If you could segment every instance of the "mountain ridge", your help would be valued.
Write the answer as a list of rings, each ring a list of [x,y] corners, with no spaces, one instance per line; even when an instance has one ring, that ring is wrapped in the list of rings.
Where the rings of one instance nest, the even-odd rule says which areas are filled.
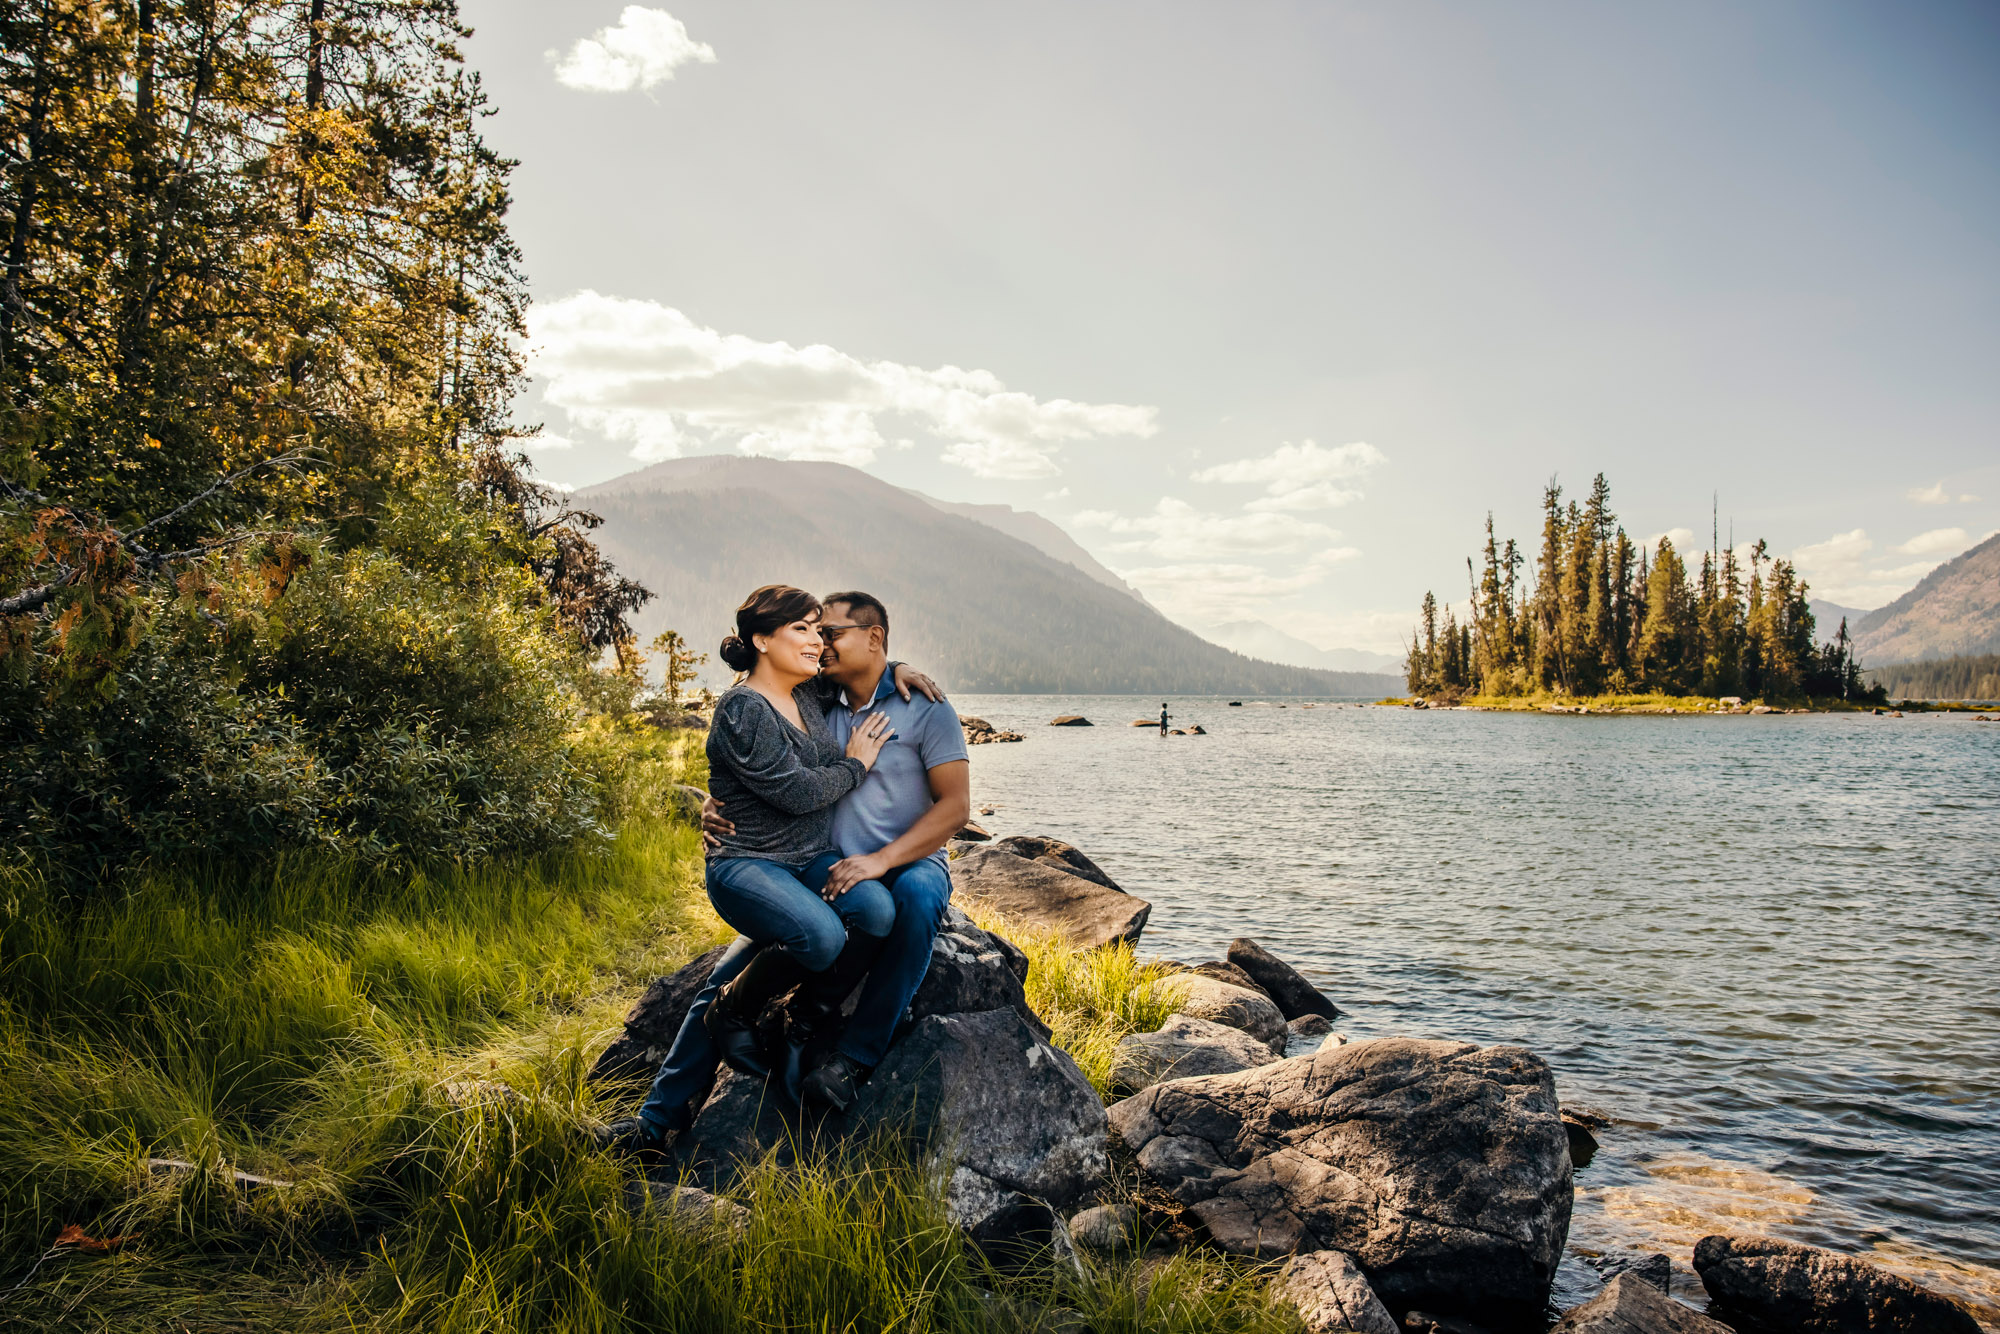
[[[2000,533],[1993,534],[1928,574],[1913,589],[1849,627],[1859,652],[1868,659],[1887,664],[2000,652]],[[1821,626],[1820,638],[1827,638],[1831,628]]]
[[[593,538],[621,570],[652,589],[656,597],[633,618],[642,641],[669,625],[710,655],[731,624],[735,607],[750,589],[769,582],[795,582],[818,593],[858,586],[882,598],[890,609],[892,650],[962,692],[1114,694],[1379,695],[1398,683],[1389,675],[1308,669],[1252,659],[1208,642],[1134,596],[1018,537],[843,464],[705,455],[657,464],[578,491],[575,498],[604,518]],[[712,662],[707,679],[723,679]]]

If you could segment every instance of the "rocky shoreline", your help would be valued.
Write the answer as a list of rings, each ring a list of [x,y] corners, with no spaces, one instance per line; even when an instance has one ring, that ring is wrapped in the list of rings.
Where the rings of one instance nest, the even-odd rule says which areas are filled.
[[[1051,1246],[1162,1256],[1192,1245],[1272,1264],[1271,1297],[1294,1308],[1313,1334],[1551,1330],[1567,1334],[1760,1334],[1764,1331],[1976,1334],[1980,1326],[1952,1300],[1854,1258],[1759,1236],[1704,1237],[1689,1257],[1711,1299],[1706,1315],[1666,1295],[1669,1256],[1637,1253],[1594,1260],[1610,1280],[1597,1296],[1557,1316],[1547,1305],[1570,1225],[1574,1173],[1594,1147],[1591,1117],[1564,1113],[1549,1065],[1525,1047],[1389,1037],[1351,1043],[1331,1028],[1339,1010],[1300,973],[1249,939],[1232,943],[1227,958],[1175,969],[1149,986],[1171,989],[1177,1011],[1155,1031],[1119,1041],[1109,1107],[1027,1001],[1028,955],[954,906],[934,944],[931,968],[889,1052],[847,1114],[817,1116],[782,1105],[766,1086],[725,1070],[673,1152],[673,1166],[634,1189],[700,1226],[739,1225],[741,1206],[728,1198],[743,1164],[893,1134],[936,1164],[952,1222],[996,1260]],[[955,904],[1086,950],[1137,944],[1152,910],[1078,850],[1053,838],[1020,836],[951,847]],[[597,1082],[649,1078],[720,950],[652,983],[591,1072]]]

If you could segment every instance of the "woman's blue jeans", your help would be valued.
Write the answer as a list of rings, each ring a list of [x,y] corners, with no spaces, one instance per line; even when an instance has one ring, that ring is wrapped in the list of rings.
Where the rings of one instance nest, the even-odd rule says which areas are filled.
[[[718,1062],[714,1046],[702,1020],[722,987],[740,973],[764,943],[779,942],[814,972],[824,969],[839,954],[850,928],[866,935],[886,936],[896,921],[896,900],[880,882],[866,881],[851,888],[831,906],[818,894],[839,854],[830,852],[797,870],[759,859],[721,859],[708,864],[708,890],[718,914],[743,933],[722,957],[697,996],[655,1078],[653,1086],[638,1115],[661,1132],[685,1122],[693,1100],[712,1084]],[[923,945],[923,963],[928,963],[928,938]]]
[[[757,943],[778,945],[810,972],[819,972],[831,965],[845,945],[850,932],[878,938],[888,935],[895,921],[895,904],[889,890],[877,880],[859,882],[829,904],[820,895],[832,867],[842,855],[830,850],[799,869],[760,858],[718,858],[707,863],[707,890],[713,906],[726,923]]]

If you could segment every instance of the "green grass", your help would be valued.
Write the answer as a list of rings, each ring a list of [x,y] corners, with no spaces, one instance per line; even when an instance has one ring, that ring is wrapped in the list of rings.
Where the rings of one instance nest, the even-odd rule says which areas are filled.
[[[73,899],[18,869],[0,879],[0,1327],[100,1330],[779,1331],[1014,1331],[1047,1306],[1077,1312],[1093,1332],[1296,1330],[1263,1296],[1264,1270],[1202,1254],[1109,1260],[1050,1255],[1019,1273],[993,1274],[949,1229],[933,1177],[883,1144],[795,1171],[759,1170],[741,1188],[754,1220],[743,1236],[706,1234],[629,1203],[619,1166],[587,1146],[581,1128],[627,1109],[602,1103],[584,1075],[636,991],[724,934],[701,893],[698,838],[655,806],[674,781],[700,781],[698,749],[683,734],[598,738],[624,824],[606,844],[486,865],[370,872],[328,859],[159,869],[97,898]],[[1157,1025],[1173,1007],[1128,949],[1080,953],[1031,937],[1030,995],[1101,1089],[1117,1036]],[[97,1238],[128,1237],[108,1255],[51,1243],[70,1224]],[[281,1183],[246,1196],[229,1182],[232,1169]],[[149,1158],[184,1159],[195,1171],[153,1173]]]

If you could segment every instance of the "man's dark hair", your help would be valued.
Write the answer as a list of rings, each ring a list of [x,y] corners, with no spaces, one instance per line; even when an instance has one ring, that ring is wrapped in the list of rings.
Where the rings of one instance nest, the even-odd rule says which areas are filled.
[[[855,624],[880,626],[884,631],[884,645],[886,649],[889,630],[889,620],[886,608],[879,599],[868,593],[856,590],[851,590],[831,594],[822,599],[822,605],[845,604]]]

